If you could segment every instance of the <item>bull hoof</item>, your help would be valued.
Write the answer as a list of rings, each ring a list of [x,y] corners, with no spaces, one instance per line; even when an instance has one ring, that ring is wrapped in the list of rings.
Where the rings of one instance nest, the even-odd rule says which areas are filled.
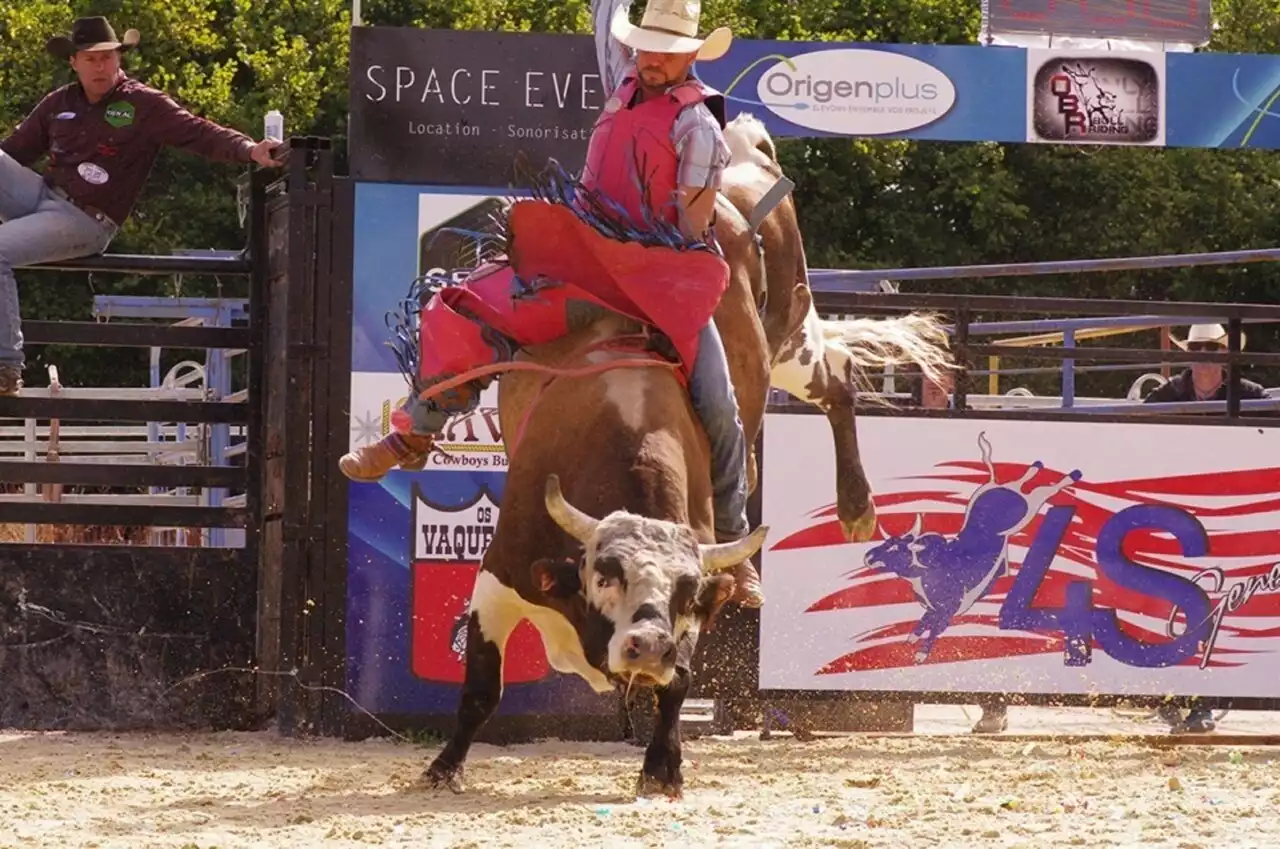
[[[637,798],[661,796],[674,800],[683,799],[682,787],[680,782],[673,783],[642,772],[637,781],[636,794]]]
[[[446,787],[455,794],[462,794],[465,790],[463,779],[463,769],[460,765],[455,767],[442,763],[438,757],[424,772],[422,778],[425,784],[430,788],[437,789],[442,786]]]
[[[875,535],[877,518],[874,504],[869,504],[867,508],[858,518],[851,521],[841,519],[840,525],[847,540],[851,542],[864,542],[870,540]]]

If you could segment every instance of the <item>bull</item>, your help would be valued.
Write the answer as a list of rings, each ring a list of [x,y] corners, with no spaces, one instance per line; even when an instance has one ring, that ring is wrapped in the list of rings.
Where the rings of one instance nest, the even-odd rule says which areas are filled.
[[[1023,488],[1044,466],[1037,460],[1015,481],[999,484],[992,461],[990,444],[981,433],[978,442],[990,478],[969,497],[961,529],[951,540],[939,533],[922,533],[922,519],[918,514],[913,527],[904,535],[891,536],[864,554],[864,565],[897,575],[907,580],[925,612],[908,637],[908,645],[919,644],[913,659],[917,664],[926,660],[940,636],[957,616],[962,615],[991,590],[996,580],[1008,572],[1008,547],[1010,538],[1027,527],[1051,498],[1082,478],[1077,469],[1055,482],[1023,492]]]
[[[634,357],[604,344],[642,329],[625,316],[607,313],[556,341],[525,347],[516,357],[555,369],[556,378],[521,370],[506,373],[499,384],[499,415],[511,457],[498,522],[475,583],[467,626],[464,679],[454,734],[424,772],[427,783],[462,792],[464,764],[472,743],[501,701],[503,651],[511,631],[526,618],[540,631],[551,668],[579,676],[600,693],[641,685],[655,689],[657,718],[637,783],[637,794],[682,795],[680,710],[691,684],[691,665],[700,632],[733,593],[735,581],[727,571],[757,554],[768,531],[762,526],[741,541],[715,545],[708,445],[679,377],[669,368],[610,368],[610,362]],[[814,315],[794,206],[787,198],[759,221],[752,217],[781,176],[768,136],[755,137],[758,122],[739,118],[725,131],[736,151],[717,205],[716,235],[730,269],[729,286],[714,316],[724,342],[748,445],[759,435],[777,353],[786,342],[793,356],[820,383],[811,396],[833,410],[843,396],[834,387],[841,373],[826,366],[828,350],[844,351],[848,370],[886,348],[884,344],[843,346],[839,329],[814,325],[817,333],[791,339]],[[852,434],[851,390],[843,459],[852,460],[861,484],[841,504],[854,532],[875,520]],[[922,341],[926,367],[946,356]]]

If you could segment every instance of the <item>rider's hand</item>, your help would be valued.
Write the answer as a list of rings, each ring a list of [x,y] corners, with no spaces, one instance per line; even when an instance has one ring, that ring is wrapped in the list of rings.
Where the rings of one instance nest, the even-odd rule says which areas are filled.
[[[274,139],[265,139],[256,144],[251,152],[251,159],[258,164],[264,167],[279,167],[282,163],[272,157],[273,150],[280,145],[280,142]]]

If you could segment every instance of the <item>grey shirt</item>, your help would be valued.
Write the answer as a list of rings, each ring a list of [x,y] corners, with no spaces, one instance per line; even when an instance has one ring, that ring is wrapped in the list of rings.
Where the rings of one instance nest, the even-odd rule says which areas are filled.
[[[723,172],[730,160],[730,151],[718,122],[704,103],[698,103],[681,111],[673,125],[671,139],[679,157],[678,180],[680,185],[719,189]],[[611,97],[626,76],[635,70],[635,59],[630,49],[613,38],[610,32],[610,24],[616,8],[630,9],[631,0],[592,0],[593,25],[598,62],[605,99]]]

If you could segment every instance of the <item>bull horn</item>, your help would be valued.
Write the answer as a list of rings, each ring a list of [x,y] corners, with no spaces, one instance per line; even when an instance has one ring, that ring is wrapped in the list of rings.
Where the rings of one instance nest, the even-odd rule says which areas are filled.
[[[761,525],[749,535],[738,541],[716,544],[699,544],[703,573],[711,574],[731,568],[753,556],[762,546],[769,531],[769,526]]]
[[[921,514],[917,513],[914,523],[908,534],[914,538],[919,537],[922,530],[922,526],[923,518]]]
[[[588,543],[599,521],[594,519],[565,500],[560,489],[559,480],[557,474],[550,474],[546,482],[544,499],[547,511],[553,519],[562,529],[585,545]]]

